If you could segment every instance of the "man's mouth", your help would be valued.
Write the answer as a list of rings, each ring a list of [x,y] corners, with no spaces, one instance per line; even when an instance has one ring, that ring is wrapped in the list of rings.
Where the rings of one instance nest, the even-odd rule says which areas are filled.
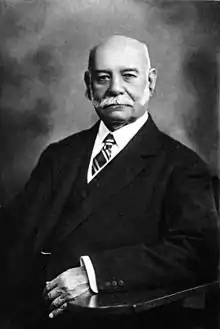
[[[110,104],[105,106],[106,107],[114,107],[115,108],[116,107],[120,107],[124,105],[122,104]]]
[[[126,104],[107,104],[109,105],[105,105],[104,108],[117,108],[115,109],[120,108],[126,106],[130,106]]]

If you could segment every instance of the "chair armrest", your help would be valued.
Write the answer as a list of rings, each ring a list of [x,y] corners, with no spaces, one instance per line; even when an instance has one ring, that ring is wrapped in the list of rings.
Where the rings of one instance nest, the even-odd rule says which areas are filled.
[[[215,281],[208,283],[192,287],[185,289],[165,289],[167,290],[160,289],[144,291],[136,291],[126,292],[91,294],[93,293],[89,292],[78,297],[73,301],[71,303],[68,308],[69,311],[76,309],[80,311],[93,313],[94,315],[125,314],[132,314],[145,311],[172,303],[181,301],[196,294],[201,293],[207,293],[219,289],[219,281]]]

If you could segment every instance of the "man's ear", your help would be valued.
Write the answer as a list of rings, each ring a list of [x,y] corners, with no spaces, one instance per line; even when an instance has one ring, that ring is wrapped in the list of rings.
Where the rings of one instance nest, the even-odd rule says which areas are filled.
[[[149,71],[148,77],[149,87],[149,88],[151,95],[153,95],[155,91],[156,81],[157,77],[157,73],[155,68],[151,68]]]
[[[91,90],[91,79],[89,71],[86,71],[84,75],[84,81],[86,86],[86,90],[85,94],[88,99],[90,100],[92,99]]]

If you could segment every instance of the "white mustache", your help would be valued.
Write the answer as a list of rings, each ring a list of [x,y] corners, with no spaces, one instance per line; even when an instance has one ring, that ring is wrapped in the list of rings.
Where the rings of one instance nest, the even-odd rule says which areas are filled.
[[[93,103],[95,107],[103,108],[108,106],[115,105],[122,105],[133,106],[134,104],[134,102],[132,100],[124,99],[124,97],[119,96],[117,97],[109,97],[104,99],[100,101],[95,101],[94,99]]]

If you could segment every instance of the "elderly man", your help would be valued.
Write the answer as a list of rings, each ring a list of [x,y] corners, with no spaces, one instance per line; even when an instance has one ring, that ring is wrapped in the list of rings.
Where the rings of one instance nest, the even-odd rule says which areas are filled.
[[[5,212],[7,217],[16,227],[13,234],[14,240],[9,249],[9,282],[18,303],[14,306],[17,321],[26,321],[27,328],[32,328],[31,320],[39,328],[41,318],[47,318],[47,326],[54,328],[55,323],[65,317],[65,310],[71,300],[90,289],[95,293],[122,291],[170,286],[181,283],[184,287],[214,279],[218,262],[218,252],[217,243],[218,235],[216,210],[214,205],[210,175],[204,162],[191,150],[159,131],[148,112],[148,102],[155,88],[156,72],[151,65],[146,45],[136,40],[123,36],[113,36],[91,50],[88,70],[85,74],[87,93],[100,119],[93,127],[51,145],[44,151],[23,192]]]

